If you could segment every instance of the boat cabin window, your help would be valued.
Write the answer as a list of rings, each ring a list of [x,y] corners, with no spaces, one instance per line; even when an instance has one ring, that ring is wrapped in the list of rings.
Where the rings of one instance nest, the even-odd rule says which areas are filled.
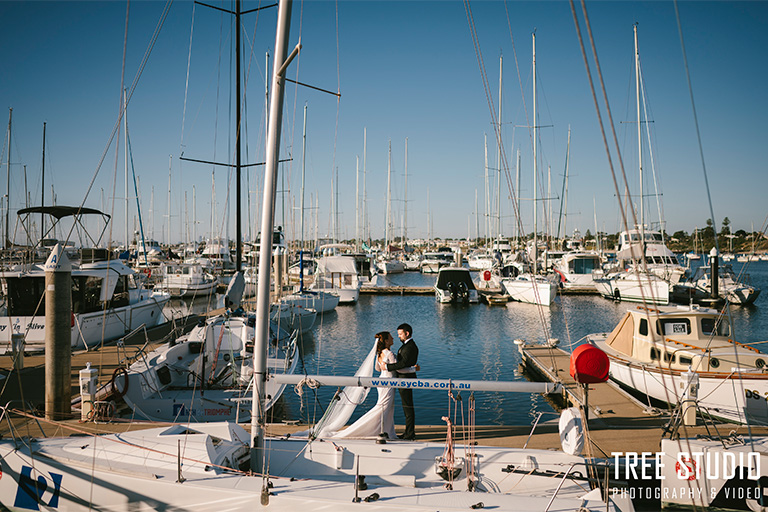
[[[701,323],[702,334],[708,336],[717,336],[728,337],[730,333],[729,330],[729,326],[726,322],[722,321],[718,322],[716,318],[702,318]]]
[[[679,363],[682,365],[691,365],[692,363],[692,357],[691,357],[680,355],[679,358]]]
[[[25,277],[23,278],[6,278],[7,287],[8,313],[9,316],[45,316],[45,300],[41,300],[45,286],[45,277]]]
[[[578,274],[591,274],[595,270],[600,268],[599,259],[595,257],[596,258],[581,258],[569,261],[569,269],[571,273]]]
[[[676,354],[672,354],[665,352],[664,355],[664,361],[674,363],[676,358],[675,355]]]
[[[638,329],[639,329],[639,334],[644,336],[649,334],[648,333],[648,323],[647,319],[644,318],[640,320],[640,321]]]
[[[658,361],[660,358],[660,354],[659,350],[655,348],[651,348],[650,355],[650,359]]]
[[[691,333],[691,326],[689,318],[677,318],[675,319],[662,319],[657,322],[657,334],[666,336],[683,335],[687,335]]]
[[[76,277],[72,276],[72,308],[74,313],[86,313],[99,311],[103,308],[100,300],[102,279],[98,277],[88,276],[80,276]]]
[[[119,276],[117,281],[115,287],[112,299],[110,302],[110,307],[123,307],[129,305],[129,292],[128,281],[127,276]]]

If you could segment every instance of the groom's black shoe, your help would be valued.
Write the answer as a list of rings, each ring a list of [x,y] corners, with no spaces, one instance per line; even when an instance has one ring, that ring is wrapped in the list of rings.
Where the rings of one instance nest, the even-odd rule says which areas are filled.
[[[415,440],[415,435],[409,436],[407,437],[403,434],[399,434],[401,435],[397,435],[398,439],[407,440],[411,441]]]

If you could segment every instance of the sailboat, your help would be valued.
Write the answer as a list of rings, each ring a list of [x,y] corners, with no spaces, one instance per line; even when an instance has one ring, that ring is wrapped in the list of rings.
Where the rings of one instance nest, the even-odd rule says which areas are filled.
[[[164,427],[85,438],[31,439],[0,439],[3,476],[0,480],[0,497],[5,506],[18,510],[50,509],[68,511],[101,509],[120,510],[151,509],[252,511],[260,505],[279,511],[319,510],[354,511],[367,506],[380,510],[448,511],[487,508],[524,511],[633,510],[630,501],[603,500],[599,489],[585,490],[586,461],[583,457],[549,451],[467,446],[466,465],[459,471],[448,470],[447,481],[435,469],[436,457],[445,459],[445,445],[394,440],[381,445],[369,440],[284,439],[266,438],[261,407],[266,398],[269,294],[269,279],[274,192],[267,192],[264,198],[255,336],[253,397],[260,406],[252,408],[251,433],[236,424],[224,422]],[[264,190],[275,191],[285,70],[300,47],[286,59],[291,0],[280,0],[268,137],[268,153]],[[549,391],[549,384],[515,383],[524,390]],[[476,389],[497,389],[503,383],[479,383]],[[470,489],[458,489],[462,470]],[[462,389],[474,390],[476,382],[466,381]],[[360,377],[349,379],[358,385]]]
[[[534,193],[534,230],[533,253],[530,259],[533,265],[532,271],[519,273],[501,279],[501,286],[505,293],[513,300],[526,303],[547,306],[551,306],[557,293],[557,285],[549,279],[538,274],[537,269],[538,252],[537,233],[537,225],[536,221],[538,206],[535,198],[537,187],[536,183],[538,174],[536,149],[537,145],[536,125],[537,121],[536,81],[535,32],[532,36],[533,48],[533,113],[534,125],[533,129]],[[499,130],[502,125],[499,121]]]
[[[385,245],[383,253],[377,258],[377,265],[378,269],[381,274],[392,274],[404,272],[405,266],[402,260],[394,258],[392,254],[391,243],[392,220],[391,209],[391,141],[389,142],[388,157],[387,190],[387,201],[385,233]]]
[[[595,279],[595,284],[600,294],[607,298],[632,302],[649,302],[661,305],[670,303],[670,289],[686,275],[686,268],[678,264],[675,256],[665,245],[662,231],[648,229],[645,223],[645,215],[643,185],[642,127],[640,101],[640,61],[636,25],[634,31],[638,157],[640,180],[640,223],[633,228],[622,231],[620,235],[620,246],[616,256],[621,270],[613,273],[601,275]]]

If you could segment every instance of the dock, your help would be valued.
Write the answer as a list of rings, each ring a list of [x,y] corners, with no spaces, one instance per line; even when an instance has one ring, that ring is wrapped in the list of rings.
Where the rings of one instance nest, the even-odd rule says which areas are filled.
[[[434,294],[434,287],[416,286],[362,286],[359,293],[366,294],[395,295],[425,295]]]

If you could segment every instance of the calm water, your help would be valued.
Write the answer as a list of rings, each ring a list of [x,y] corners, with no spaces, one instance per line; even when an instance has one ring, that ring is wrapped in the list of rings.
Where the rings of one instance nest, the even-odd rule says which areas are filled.
[[[314,328],[302,338],[302,358],[298,371],[306,374],[353,375],[373,345],[375,332],[388,329],[396,339],[394,350],[400,345],[396,332],[397,324],[409,322],[414,330],[413,336],[419,347],[420,377],[477,380],[526,380],[519,373],[520,355],[512,340],[541,341],[554,336],[566,350],[578,345],[586,334],[612,330],[625,311],[637,305],[613,302],[594,295],[560,296],[550,308],[511,302],[504,306],[438,304],[433,295],[410,296],[362,294],[357,305],[340,306],[333,312],[318,318]],[[476,392],[476,420],[478,424],[529,424],[533,416],[541,410],[544,420],[556,417],[554,411],[541,396],[515,393]],[[749,263],[750,282],[764,291],[753,306],[732,308],[737,340],[744,342],[768,341],[768,262]],[[320,419],[336,388],[305,389],[303,400],[289,387],[283,395],[282,406],[277,413],[287,418],[305,422]],[[448,397],[445,391],[419,390],[414,392],[417,424],[440,425],[448,410]],[[436,276],[407,273],[380,277],[380,284],[431,286]],[[353,420],[366,411],[376,400],[375,389],[357,410]],[[395,421],[399,425],[404,421],[398,396]],[[462,396],[466,412],[469,396]],[[757,346],[768,353],[768,346]],[[737,273],[742,264],[734,264]]]

